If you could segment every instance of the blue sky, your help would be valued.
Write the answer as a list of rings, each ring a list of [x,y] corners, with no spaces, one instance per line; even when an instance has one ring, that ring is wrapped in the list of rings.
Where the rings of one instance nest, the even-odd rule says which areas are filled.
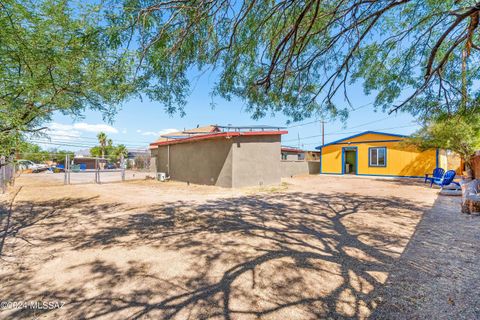
[[[84,118],[75,120],[70,117],[59,114],[54,115],[50,128],[51,141],[43,147],[57,147],[73,150],[80,149],[95,145],[96,141],[95,136],[100,131],[105,131],[115,144],[122,143],[132,148],[146,147],[162,133],[172,130],[181,130],[209,124],[230,125],[263,125],[286,126],[288,118],[281,114],[270,115],[260,120],[253,120],[250,115],[244,111],[244,105],[240,100],[226,101],[215,96],[215,109],[210,108],[212,99],[210,94],[214,81],[211,76],[205,74],[194,84],[185,109],[187,114],[183,117],[177,114],[171,116],[166,114],[163,107],[160,103],[143,100],[132,100],[125,103],[118,112],[113,123],[105,123],[98,112],[87,111]],[[374,101],[372,96],[365,96],[359,85],[349,86],[349,95],[354,108],[363,107],[350,113],[350,117],[345,124],[339,120],[325,124],[325,143],[339,139],[362,131],[373,130],[402,134],[410,134],[419,127],[413,123],[414,118],[407,113],[389,114],[381,112],[374,112],[371,105],[364,106]],[[316,118],[310,118],[298,123],[291,123],[288,129],[289,134],[282,137],[282,144],[310,149],[321,144],[321,137],[305,138],[321,134],[321,126],[319,122],[311,123]],[[305,125],[299,125],[303,123],[309,123]]]

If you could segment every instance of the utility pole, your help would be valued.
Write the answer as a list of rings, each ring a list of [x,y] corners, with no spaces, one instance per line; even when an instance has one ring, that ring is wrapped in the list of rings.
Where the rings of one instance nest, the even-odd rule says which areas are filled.
[[[324,145],[324,129],[325,121],[323,120],[321,121],[322,127],[322,148]]]

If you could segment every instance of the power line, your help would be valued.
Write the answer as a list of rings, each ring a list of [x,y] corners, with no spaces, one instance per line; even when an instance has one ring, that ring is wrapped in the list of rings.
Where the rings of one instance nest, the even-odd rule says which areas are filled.
[[[287,128],[293,128],[307,125],[315,123],[322,121],[323,120],[318,119],[320,120],[317,120],[309,122],[297,124],[295,125],[287,126]]]
[[[339,132],[325,133],[325,136],[330,135],[340,135],[351,134],[355,134],[363,132],[364,131],[352,131],[348,132]],[[374,129],[377,130],[387,130],[403,128],[410,127],[418,126],[416,125],[404,125],[406,126],[401,126],[386,128]],[[322,135],[311,135],[313,136],[309,136],[302,138],[299,139],[301,140],[306,140],[308,139],[322,137]],[[292,140],[287,140],[281,142],[287,142],[298,141],[298,139],[290,139]]]
[[[80,140],[91,140],[98,141],[98,139],[94,137],[77,136],[61,134],[48,134],[49,137],[53,137],[54,138],[58,137],[62,138],[62,137],[79,139]],[[153,141],[142,141],[136,140],[116,139],[112,139],[113,141],[120,142],[127,142],[142,143],[146,143],[148,144],[152,142]],[[41,138],[43,137],[39,137],[37,138]]]
[[[356,126],[350,127],[347,129],[352,129],[360,127],[371,124],[379,122],[387,119],[391,117],[389,116],[386,117],[381,119],[380,119],[364,123]],[[381,128],[380,130],[382,130]]]
[[[374,102],[371,102],[360,106],[353,109],[352,108],[352,112],[353,112],[366,107],[374,104]]]
[[[84,143],[94,145],[98,145],[98,141],[96,141],[75,137],[77,138],[70,138],[61,136],[57,137],[42,137],[36,136],[38,137],[31,137],[27,139],[33,140],[52,141],[72,142],[75,143]],[[145,145],[147,145],[151,142],[145,142]],[[114,140],[111,141],[114,142],[118,142],[120,141]],[[142,142],[135,141],[137,143],[141,143],[143,146]],[[135,145],[132,143],[130,143],[130,145]],[[134,144],[137,145],[141,145],[139,144]]]
[[[292,128],[299,127],[315,123],[320,122],[328,123],[321,119],[317,119],[317,120],[312,121],[298,124],[287,126],[287,128]],[[374,102],[370,102],[370,103],[365,104],[355,108],[350,111],[353,112],[366,107],[374,104]]]
[[[391,116],[390,115],[384,118],[368,122],[355,126],[347,128],[349,129],[352,129],[360,127],[374,123],[382,121],[387,119]],[[322,135],[316,135],[314,136],[307,137],[309,138],[318,137]],[[377,129],[380,130],[388,130],[386,129]],[[323,121],[321,120],[317,120],[317,122],[319,121]],[[325,134],[328,135],[330,134]],[[294,140],[289,140],[292,141]],[[287,142],[289,141],[284,141]]]
[[[60,146],[76,147],[81,148],[91,148],[99,145],[94,144],[90,144],[83,142],[77,142],[66,140],[56,140],[28,139],[28,141],[39,144],[55,145]],[[134,149],[136,148],[141,149],[145,149],[148,147],[145,145],[124,145],[128,148],[130,148]]]

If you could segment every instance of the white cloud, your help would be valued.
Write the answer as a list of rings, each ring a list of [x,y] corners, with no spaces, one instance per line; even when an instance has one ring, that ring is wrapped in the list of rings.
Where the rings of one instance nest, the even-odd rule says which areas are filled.
[[[60,132],[65,132],[69,135],[75,135],[73,134],[80,135],[80,131],[86,132],[90,132],[97,133],[101,132],[110,133],[118,133],[117,129],[109,125],[105,124],[91,124],[82,122],[73,124],[72,125],[53,122],[49,125],[49,129],[50,133],[54,133],[56,134]]]
[[[82,131],[98,133],[100,132],[111,133],[118,133],[117,129],[109,125],[105,124],[97,124],[79,123],[75,123],[73,126],[74,129],[77,129]]]
[[[147,136],[154,136],[159,137],[159,136],[174,132],[178,132],[180,130],[172,128],[167,128],[169,129],[165,129],[158,131],[146,131],[138,130],[136,131],[142,134],[140,135]]]
[[[141,133],[143,131],[139,129],[136,130],[137,133]]]
[[[82,136],[80,131],[72,130],[50,130],[48,134],[52,136],[53,137],[59,137],[66,140],[73,140]]]

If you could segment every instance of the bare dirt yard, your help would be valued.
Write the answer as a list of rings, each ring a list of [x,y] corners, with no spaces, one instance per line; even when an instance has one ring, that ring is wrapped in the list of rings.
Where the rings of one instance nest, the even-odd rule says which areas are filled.
[[[443,258],[449,259],[456,253],[439,250],[455,239],[455,230],[464,222],[470,226],[472,235],[480,229],[479,219],[457,222],[448,233],[434,224],[441,219],[453,220],[453,215],[460,216],[457,199],[438,200],[437,191],[416,182],[321,176],[298,177],[284,180],[281,186],[233,190],[174,182],[161,183],[153,180],[133,181],[123,183],[62,185],[55,180],[22,176],[17,180],[15,189],[0,198],[3,210],[0,214],[0,299],[4,304],[0,311],[0,318],[25,319],[251,319],[307,319],[330,318],[401,318],[409,312],[412,317],[422,318],[418,312],[435,288],[429,285],[433,273],[448,273],[450,268],[445,264],[438,270],[435,259],[443,251]],[[460,293],[443,292],[435,301],[446,310],[441,316],[464,312],[467,307],[458,300]],[[465,272],[473,272],[478,259],[478,245],[465,238],[457,246],[465,249],[463,257],[471,262]],[[50,306],[27,308],[12,307],[14,302],[51,302]],[[418,280],[425,293],[420,299],[411,286]],[[458,261],[450,263],[457,275],[462,273]],[[425,242],[435,237],[440,239],[422,248]],[[410,270],[420,276],[409,277],[404,270]],[[409,302],[409,295],[415,295],[415,302]],[[397,293],[406,299],[394,298]],[[56,309],[56,303],[64,304]]]

